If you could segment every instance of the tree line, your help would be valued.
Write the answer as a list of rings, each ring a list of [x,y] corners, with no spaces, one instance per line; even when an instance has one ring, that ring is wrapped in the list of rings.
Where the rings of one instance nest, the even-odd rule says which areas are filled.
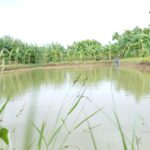
[[[110,59],[110,60],[116,57],[122,58],[135,57],[143,57],[150,56],[150,26],[145,28],[135,27],[134,29],[130,30],[125,30],[121,35],[117,32],[112,35],[112,41],[105,45],[103,45],[99,42],[96,40],[89,40],[89,39],[76,42],[74,42],[66,48],[62,45],[58,43],[52,43],[41,46],[39,46],[35,44],[30,44],[22,42],[21,40],[15,39],[9,36],[4,36],[0,38],[0,64],[24,64],[39,63],[62,62],[83,61],[92,60],[96,60],[96,61],[104,59]]]

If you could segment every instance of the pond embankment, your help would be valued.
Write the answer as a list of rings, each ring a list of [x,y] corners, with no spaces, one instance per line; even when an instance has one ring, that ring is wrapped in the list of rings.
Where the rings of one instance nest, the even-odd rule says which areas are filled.
[[[121,61],[121,65],[122,67],[126,67],[141,70],[139,71],[143,71],[150,72],[150,57],[147,57],[143,58],[132,58],[122,59]]]
[[[74,62],[62,62],[56,63],[38,64],[19,64],[7,65],[2,68],[1,66],[0,68],[1,72],[19,71],[32,69],[55,68],[67,68],[80,67],[84,67],[101,66],[112,66],[114,65],[114,61],[112,60],[103,60],[101,61],[92,61]],[[121,59],[119,65],[119,67],[125,67],[130,68],[137,69],[141,71],[143,71],[150,72],[150,59],[149,57],[147,58],[137,58]]]
[[[132,63],[122,63],[121,67],[131,68],[141,70],[139,71],[150,72],[150,63],[136,63],[138,64]]]

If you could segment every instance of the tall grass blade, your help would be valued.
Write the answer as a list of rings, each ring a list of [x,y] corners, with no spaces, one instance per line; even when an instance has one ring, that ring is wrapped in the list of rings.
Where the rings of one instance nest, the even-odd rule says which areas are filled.
[[[76,102],[73,106],[68,112],[67,115],[68,116],[72,113],[79,104],[81,100],[83,97],[84,91],[85,93],[86,88],[85,88]]]
[[[35,142],[36,142],[37,138],[35,138],[27,148],[27,150],[30,150]]]
[[[104,112],[102,110],[102,114],[113,124],[114,124],[115,127],[118,128],[117,124]]]
[[[48,145],[50,145],[59,132],[61,129],[63,125],[60,125],[55,131],[52,135],[50,139],[49,140]]]
[[[113,110],[115,116],[115,120],[116,119],[119,131],[120,132],[123,145],[124,150],[127,150],[127,145],[125,140],[125,136],[122,129],[118,116],[114,109]]]
[[[113,124],[114,124],[115,127],[119,130],[118,124],[115,123],[106,113],[102,111],[102,114]],[[126,135],[124,134],[125,137],[129,144],[132,145],[132,143]]]
[[[140,142],[141,139],[136,136],[136,142],[137,150],[140,150],[140,144],[139,146]]]
[[[62,143],[59,148],[59,150],[62,150],[64,145],[68,138],[71,133],[71,131],[68,131],[68,132],[65,136]]]
[[[59,110],[56,120],[54,127],[55,128],[57,124],[61,113],[63,109],[64,103],[65,102],[64,100]],[[65,94],[65,98],[66,98],[68,94],[71,90],[72,88],[76,83],[76,81],[77,83],[81,75],[80,73],[73,82],[73,84],[69,90],[68,91],[66,95]]]
[[[39,136],[38,146],[38,150],[40,150],[41,149],[42,141],[43,138],[42,138],[44,131],[45,127],[45,123],[43,122],[42,124],[40,138]]]
[[[132,138],[132,140],[131,145],[132,143],[131,150],[135,150],[135,143],[134,145],[135,141],[135,132],[136,120],[133,127]]]
[[[9,144],[8,131],[8,129],[4,127],[0,127],[0,139],[4,141],[8,146]],[[2,113],[5,109],[9,101],[9,96],[6,101],[2,106],[0,109],[0,114],[2,114]]]
[[[73,128],[75,130],[79,127],[86,121],[95,115],[103,109],[103,108],[104,107],[100,108],[96,111],[88,116],[79,123]]]
[[[6,107],[6,106],[8,103],[10,98],[8,97],[6,101],[0,109],[0,114],[3,112]]]
[[[40,134],[39,142],[41,142],[41,140],[43,139],[43,141],[44,141],[46,148],[48,150],[48,145],[46,141],[45,137],[44,138],[43,131],[42,130],[44,130],[44,129],[41,130],[33,122],[31,122],[32,125],[37,131]],[[39,143],[38,148],[41,148],[39,147],[40,146],[40,143]],[[43,126],[43,125],[42,125]],[[42,127],[43,128],[43,127]]]
[[[86,120],[88,125],[91,137],[94,149],[95,150],[99,150],[97,148],[96,141],[94,135],[92,131],[92,129],[88,120],[89,119]]]
[[[56,127],[60,117],[60,115],[63,110],[64,105],[65,101],[64,100],[59,110],[56,120],[54,127],[54,131]],[[79,79],[81,75],[82,74],[79,74],[74,81],[72,86],[71,87],[68,91],[66,95],[65,94],[65,98],[66,98],[69,92],[69,90],[70,92],[72,88],[76,83],[76,81],[77,83]],[[59,131],[60,131],[60,130],[59,129]],[[50,136],[50,138],[51,138],[51,137]]]

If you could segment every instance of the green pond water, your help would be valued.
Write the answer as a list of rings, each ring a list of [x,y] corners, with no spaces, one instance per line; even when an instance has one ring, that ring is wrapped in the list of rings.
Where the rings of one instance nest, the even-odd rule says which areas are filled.
[[[116,123],[113,111],[114,102],[117,108],[119,117],[123,131],[126,134],[128,147],[130,150],[130,142],[132,138],[133,128],[135,125],[135,136],[138,142],[138,148],[141,150],[148,150],[150,147],[150,73],[141,72],[137,70],[125,69],[119,69],[108,67],[83,67],[79,68],[70,68],[42,69],[4,73],[0,74],[0,106],[4,103],[8,96],[11,98],[4,112],[0,123],[9,129],[10,143],[11,148],[17,150],[25,150],[30,149],[37,150],[39,134],[35,128],[31,124],[32,121],[37,127],[41,128],[43,121],[46,123],[44,134],[45,139],[48,141],[54,130],[55,123],[61,106],[63,103],[63,108],[60,114],[60,117],[56,126],[57,127],[62,124],[63,120],[68,112],[74,105],[84,90],[84,92],[81,100],[65,122],[61,131],[58,135],[53,146],[49,146],[49,150],[57,150],[61,149],[74,150],[94,150],[87,121],[85,122],[70,134],[65,142],[63,143],[64,139],[67,134],[67,130],[71,130],[76,125],[82,121],[85,117],[93,113],[99,108],[103,107],[103,113],[101,111],[88,120],[92,128],[98,150],[122,150],[123,148],[120,134],[118,130],[110,120],[111,119]],[[0,148],[3,147],[8,149],[3,142],[0,142]],[[43,141],[42,150],[46,149]]]

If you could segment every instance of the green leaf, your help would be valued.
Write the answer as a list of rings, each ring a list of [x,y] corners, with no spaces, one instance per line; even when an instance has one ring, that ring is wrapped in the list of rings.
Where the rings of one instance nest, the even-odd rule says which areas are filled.
[[[89,129],[92,141],[93,147],[94,145],[94,150],[97,150],[97,147],[95,138],[91,127],[88,119],[87,118],[87,122]]]
[[[84,91],[85,93],[86,88],[85,88],[76,102],[73,106],[69,111],[67,114],[68,117],[72,112],[73,112],[80,102],[83,97]]]
[[[125,138],[125,134],[123,133],[123,129],[122,129],[118,115],[116,111],[114,110],[113,110],[117,123],[119,131],[120,132],[123,145],[124,150],[127,150],[128,149],[127,146]]]
[[[31,124],[37,131],[40,135],[39,141],[38,144],[38,149],[41,149],[42,138],[44,142],[47,149],[48,149],[48,145],[45,138],[43,134],[45,127],[45,125],[43,121],[41,131],[32,121]]]
[[[96,111],[88,116],[79,123],[73,128],[75,130],[83,124],[83,123],[91,118],[99,112],[102,111],[103,107],[101,108],[100,108]]]
[[[8,129],[7,129],[3,127],[1,128],[0,129],[0,139],[2,139],[8,146],[9,144],[8,133]]]
[[[4,110],[9,101],[9,96],[6,101],[0,109],[0,115]]]

